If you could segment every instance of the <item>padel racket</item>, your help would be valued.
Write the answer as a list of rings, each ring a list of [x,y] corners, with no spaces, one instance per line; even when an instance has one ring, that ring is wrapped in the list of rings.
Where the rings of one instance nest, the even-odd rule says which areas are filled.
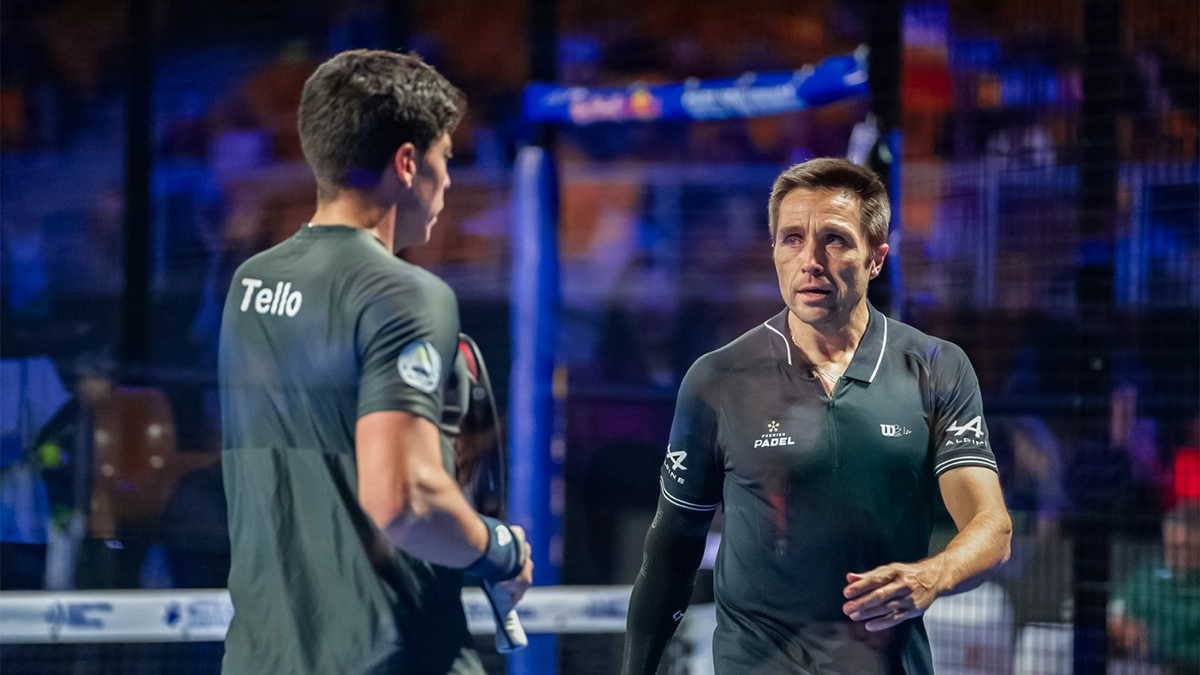
[[[507,451],[499,426],[499,419],[489,376],[477,344],[467,335],[459,334],[459,351],[470,377],[468,401],[461,402],[466,409],[455,441],[456,459],[456,473],[466,495],[479,513],[507,522]],[[496,625],[495,645],[498,652],[509,653],[523,649],[528,645],[528,639],[507,592],[493,583],[481,580],[480,584],[491,605]]]

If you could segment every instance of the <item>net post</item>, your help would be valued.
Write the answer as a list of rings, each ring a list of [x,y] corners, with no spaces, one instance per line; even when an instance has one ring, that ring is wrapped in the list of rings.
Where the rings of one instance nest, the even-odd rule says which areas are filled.
[[[550,149],[531,145],[519,150],[514,172],[513,217],[512,331],[513,365],[511,378],[509,424],[510,471],[509,512],[511,521],[528,530],[537,586],[558,584],[561,514],[553,512],[551,486],[561,475],[561,465],[553,458],[551,449],[555,427],[553,377],[556,359],[560,289],[558,250],[558,190],[556,170]],[[531,636],[528,648],[509,656],[510,673],[549,675],[557,671],[557,639],[551,635]]]

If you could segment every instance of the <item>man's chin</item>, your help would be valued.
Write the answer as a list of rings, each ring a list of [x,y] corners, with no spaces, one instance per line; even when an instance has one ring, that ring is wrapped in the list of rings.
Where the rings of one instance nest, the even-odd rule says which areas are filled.
[[[792,314],[802,323],[815,327],[824,325],[830,322],[833,317],[834,313],[830,308],[805,304],[797,304],[790,308]]]

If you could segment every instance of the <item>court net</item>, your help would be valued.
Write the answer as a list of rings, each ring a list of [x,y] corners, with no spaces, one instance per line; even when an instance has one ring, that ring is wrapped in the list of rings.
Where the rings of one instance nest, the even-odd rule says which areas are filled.
[[[144,591],[0,592],[0,671],[7,675],[30,673],[84,675],[116,673],[138,675],[176,674],[195,675],[219,673],[224,650],[222,641],[234,611],[227,590],[158,590]],[[609,587],[542,587],[530,589],[518,610],[527,633],[558,635],[563,672],[616,672],[631,586]],[[479,589],[463,589],[463,603],[470,628],[489,673],[504,673],[504,659],[495,652],[492,636],[495,630],[489,605]]]
[[[0,592],[0,670],[4,675],[45,674],[215,675],[220,672],[224,636],[234,612],[227,590],[148,590],[140,591]],[[1015,625],[1010,599],[1002,585],[992,582],[968,593],[940,599],[924,617],[937,672],[963,675],[1066,674],[1072,671],[1072,623]],[[531,588],[518,610],[525,628],[531,635],[555,634],[558,638],[558,672],[574,675],[612,674],[619,670],[631,586],[560,586]],[[690,606],[658,672],[673,675],[711,675],[712,636],[716,623],[715,605],[703,603]],[[491,610],[479,589],[464,589],[463,603],[471,632],[489,675],[505,673],[505,659],[494,650]],[[1115,661],[1109,667],[1123,675],[1150,675],[1157,671],[1143,663]]]

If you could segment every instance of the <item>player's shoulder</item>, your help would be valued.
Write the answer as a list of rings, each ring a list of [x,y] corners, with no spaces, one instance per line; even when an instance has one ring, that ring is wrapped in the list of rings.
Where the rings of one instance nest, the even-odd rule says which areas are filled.
[[[445,281],[430,271],[386,253],[364,258],[354,271],[355,278],[359,283],[371,286],[384,291],[393,290],[413,292],[425,295],[454,297],[453,290]]]
[[[289,247],[292,240],[289,238],[266,249],[253,254],[239,265],[237,267],[234,274],[235,278],[248,276],[261,275],[274,269]]]
[[[956,343],[928,334],[910,325],[894,319],[886,318],[888,330],[888,349],[894,349],[899,353],[912,356],[925,363],[931,368],[947,367],[953,369],[970,362],[966,354]]]
[[[775,351],[788,349],[778,328],[771,325],[780,317],[777,316],[752,328],[722,347],[707,353],[697,359],[689,370],[687,378],[700,382],[727,384],[732,383],[731,377],[752,376],[765,368],[774,368],[781,355]]]

